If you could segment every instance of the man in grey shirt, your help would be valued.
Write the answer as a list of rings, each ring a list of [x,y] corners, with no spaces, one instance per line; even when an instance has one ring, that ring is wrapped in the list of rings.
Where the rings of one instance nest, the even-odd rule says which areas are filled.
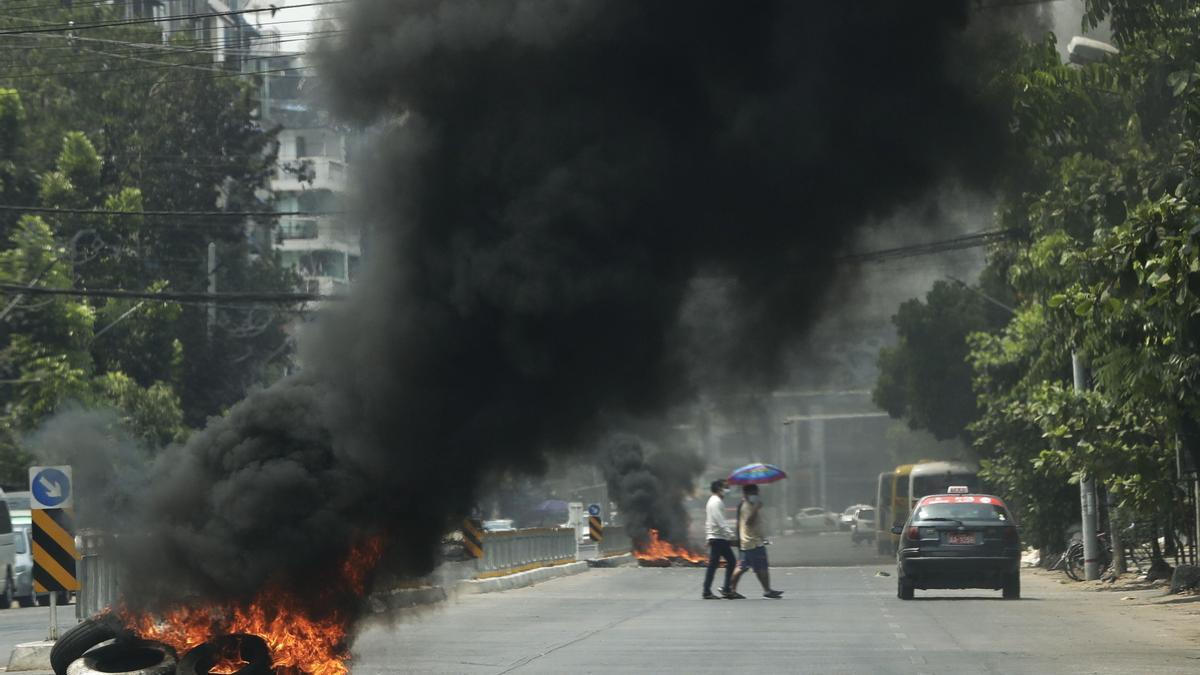
[[[743,500],[738,509],[738,532],[741,551],[741,559],[732,580],[731,592],[737,596],[737,586],[740,579],[748,569],[752,569],[762,586],[765,598],[776,599],[782,598],[783,592],[771,588],[766,547],[766,539],[763,531],[762,502],[757,485],[750,484],[742,486]]]

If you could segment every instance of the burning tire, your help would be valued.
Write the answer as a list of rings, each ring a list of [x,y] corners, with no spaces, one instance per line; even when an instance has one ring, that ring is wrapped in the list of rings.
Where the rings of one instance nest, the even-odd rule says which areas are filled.
[[[117,638],[124,634],[123,628],[116,619],[108,615],[104,615],[87,619],[64,632],[56,642],[51,651],[50,658],[51,667],[57,675],[67,675],[69,666],[90,649],[103,642]]]
[[[160,643],[149,641],[120,641],[88,652],[71,664],[67,669],[67,675],[173,675],[176,671],[176,661],[173,650]]]
[[[189,651],[178,663],[177,675],[208,675],[213,667],[222,659],[237,656],[244,665],[236,671],[231,671],[236,675],[270,675],[272,671],[272,661],[267,643],[258,636],[243,634],[232,634],[216,638]],[[222,668],[222,672],[230,672]]]

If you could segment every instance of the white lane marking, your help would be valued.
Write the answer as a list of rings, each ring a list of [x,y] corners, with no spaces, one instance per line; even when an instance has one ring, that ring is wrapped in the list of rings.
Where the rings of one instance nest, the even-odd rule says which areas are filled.
[[[893,629],[898,629],[901,627],[899,623],[889,623],[888,626]]]
[[[907,645],[902,645],[902,649],[907,651],[911,651],[916,649],[915,646],[909,645],[905,644]]]
[[[908,638],[907,633],[898,632],[894,633],[895,638],[896,638],[900,640],[907,640]]]

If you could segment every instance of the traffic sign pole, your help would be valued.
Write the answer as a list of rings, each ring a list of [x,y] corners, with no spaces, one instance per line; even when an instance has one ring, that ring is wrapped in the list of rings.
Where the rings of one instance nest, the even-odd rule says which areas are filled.
[[[49,597],[49,622],[48,641],[58,640],[57,601],[59,592],[80,591],[77,573],[78,554],[74,543],[72,474],[70,465],[47,467],[31,467],[29,472],[32,518],[33,593],[46,592]]]
[[[49,595],[49,630],[47,640],[53,642],[57,641],[58,637],[57,610],[57,593],[52,591]]]

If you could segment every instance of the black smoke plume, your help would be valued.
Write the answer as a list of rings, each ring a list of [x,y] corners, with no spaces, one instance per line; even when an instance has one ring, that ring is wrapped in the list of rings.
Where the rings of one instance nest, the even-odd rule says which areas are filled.
[[[639,439],[627,436],[617,436],[609,439],[598,453],[596,460],[605,478],[610,499],[616,503],[622,522],[636,542],[645,541],[650,529],[657,530],[661,539],[686,547],[688,543],[689,516],[683,505],[684,499],[693,493],[697,480],[705,465],[697,456],[676,451],[662,450],[648,453]]]
[[[974,97],[975,74],[963,71],[967,1],[854,0],[850,2],[601,0],[360,0],[348,7],[347,33],[325,61],[325,74],[345,113],[377,130],[371,167],[361,185],[373,230],[367,270],[349,299],[325,313],[302,342],[303,374],[254,394],[155,462],[117,526],[148,536],[126,538],[119,552],[133,599],[154,605],[197,593],[212,599],[243,599],[268,581],[312,597],[356,537],[378,534],[390,544],[388,565],[418,573],[433,567],[440,536],[470,510],[489,477],[502,471],[542,469],[546,452],[590,446],[604,431],[599,421],[624,414],[649,416],[694,394],[679,315],[695,278],[727,279],[729,303],[721,349],[707,355],[749,382],[769,381],[781,349],[810,323],[832,273],[834,255],[863,219],[882,217],[945,179],[983,180],[999,154],[1000,125]]]

